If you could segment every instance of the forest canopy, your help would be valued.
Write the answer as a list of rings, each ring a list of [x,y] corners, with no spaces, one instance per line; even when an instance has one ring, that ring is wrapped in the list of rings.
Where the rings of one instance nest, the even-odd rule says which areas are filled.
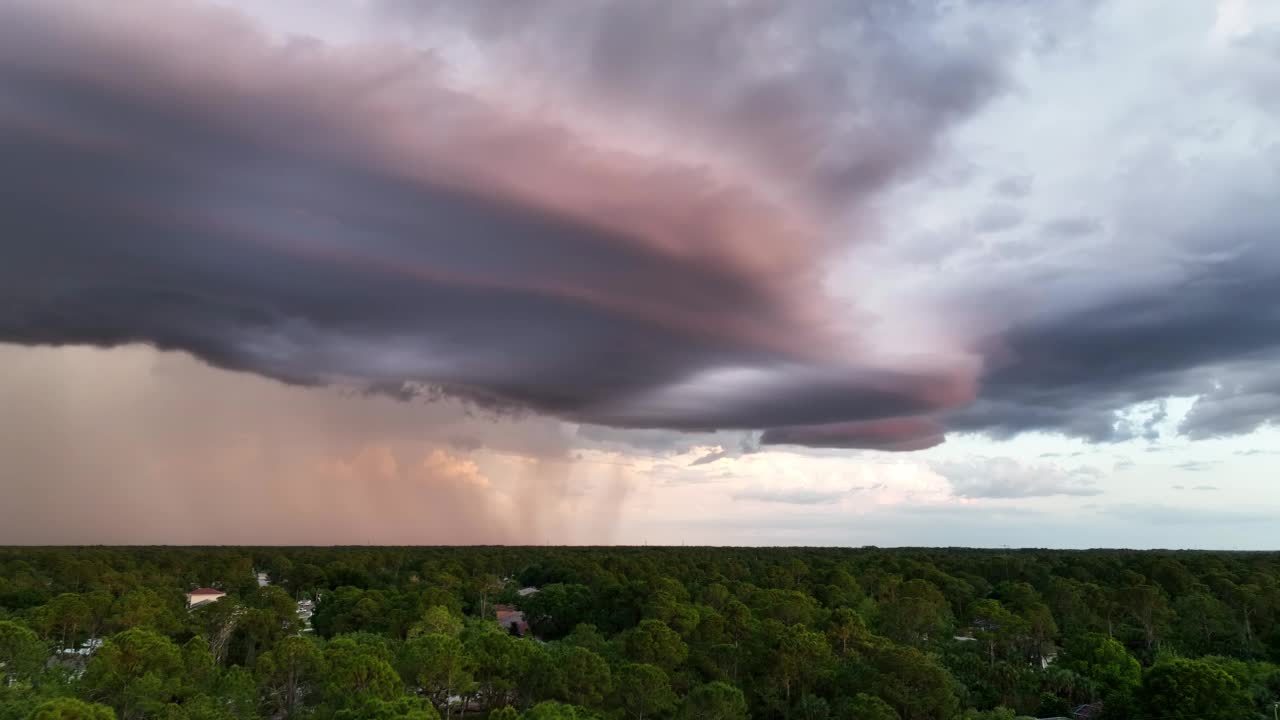
[[[1280,553],[921,549],[428,547],[278,548],[90,548],[0,548],[0,720],[233,720],[303,718],[322,720],[471,718],[498,720],[1007,720],[1019,717],[1230,720],[1271,718],[1280,691]]]

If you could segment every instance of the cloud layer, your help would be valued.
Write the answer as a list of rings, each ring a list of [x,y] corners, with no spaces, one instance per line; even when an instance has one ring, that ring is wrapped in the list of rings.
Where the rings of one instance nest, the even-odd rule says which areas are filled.
[[[457,396],[491,409],[523,409],[577,423],[668,431],[759,431],[759,444],[906,451],[937,446],[949,430],[1005,437],[1036,429],[1103,441],[1145,436],[1155,421],[1125,419],[1130,408],[1174,396],[1199,398],[1179,430],[1194,439],[1247,432],[1280,418],[1280,394],[1268,370],[1280,356],[1280,181],[1267,169],[1280,137],[1264,112],[1247,138],[1214,138],[1212,127],[1160,129],[1107,170],[1085,168],[1114,194],[1076,209],[1043,203],[1055,166],[993,170],[957,239],[935,228],[923,247],[898,242],[894,199],[933,182],[964,147],[956,135],[1001,109],[1010,92],[1036,95],[1054,62],[1092,62],[1054,29],[1107,30],[1091,6],[866,2],[692,4],[679,2],[394,2],[334,6],[363,21],[347,37],[294,36],[286,19],[192,1],[143,0],[107,10],[100,2],[13,0],[0,10],[0,341],[29,345],[147,345],[188,352],[211,364],[303,385],[350,385],[399,398]],[[1212,57],[1187,44],[1170,51],[1195,88],[1238,77],[1235,89],[1262,107],[1270,38],[1247,27],[1217,38]],[[1200,159],[1173,156],[1181,139],[1196,136],[1209,148]],[[1016,492],[1027,483],[1015,478],[973,493]],[[1143,132],[1115,124],[1105,137],[1131,139]],[[1178,28],[1205,28],[1200,18],[1175,14]],[[1075,487],[1059,479],[1035,491]]]

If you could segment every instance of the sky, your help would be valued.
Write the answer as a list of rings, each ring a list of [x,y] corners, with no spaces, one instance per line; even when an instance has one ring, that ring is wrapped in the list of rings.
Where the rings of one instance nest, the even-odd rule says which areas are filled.
[[[918,0],[685,2],[681,0],[340,0],[320,6],[301,0],[143,0],[109,7],[93,0],[0,0],[0,544],[633,544],[1280,548],[1280,538],[1280,128],[1280,5],[1264,0],[1112,1]]]

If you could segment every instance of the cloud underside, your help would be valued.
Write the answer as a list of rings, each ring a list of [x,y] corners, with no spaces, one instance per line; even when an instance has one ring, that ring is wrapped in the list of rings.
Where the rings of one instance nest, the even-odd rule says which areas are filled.
[[[1235,255],[1122,298],[1102,287],[1095,303],[991,324],[1000,330],[952,353],[905,357],[881,352],[843,320],[854,313],[820,291],[827,261],[860,239],[842,223],[875,196],[922,166],[946,129],[974,112],[1002,87],[1002,43],[942,32],[945,17],[883,5],[746,12],[657,2],[665,13],[639,13],[640,2],[601,6],[586,25],[590,42],[572,41],[551,22],[576,4],[538,2],[530,43],[483,3],[444,4],[445,18],[490,50],[494,62],[522,63],[528,85],[563,83],[555,103],[531,103],[515,79],[469,82],[443,50],[276,39],[231,10],[152,0],[109,13],[97,3],[17,1],[0,12],[0,341],[31,345],[143,343],[187,352],[213,365],[306,385],[348,384],[406,399],[446,392],[492,408],[520,408],[577,422],[623,428],[763,430],[760,443],[907,451],[937,445],[949,429],[1007,435],[1038,428],[1105,441],[1133,435],[1115,415],[1133,404],[1177,394],[1201,396],[1182,428],[1194,438],[1248,431],[1276,417],[1280,394],[1264,372],[1280,341],[1280,266],[1269,246],[1277,211],[1258,208],[1260,222],[1227,228]],[[854,41],[805,51],[789,44],[787,69],[756,67],[733,51],[823,28]],[[1019,227],[1021,216],[1002,207],[984,220],[989,233]],[[999,190],[1012,199],[1032,191],[1031,180],[1018,178]],[[392,2],[387,15],[433,21]]]

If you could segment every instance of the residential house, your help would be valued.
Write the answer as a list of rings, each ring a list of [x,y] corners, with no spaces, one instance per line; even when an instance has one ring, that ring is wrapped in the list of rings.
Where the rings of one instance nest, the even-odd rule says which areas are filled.
[[[494,606],[497,621],[501,626],[515,634],[523,637],[528,633],[529,629],[528,623],[525,620],[522,612],[511,605],[504,605],[500,604]]]
[[[218,600],[226,595],[224,591],[209,587],[202,587],[193,590],[187,593],[188,603],[188,608],[193,609]]]

